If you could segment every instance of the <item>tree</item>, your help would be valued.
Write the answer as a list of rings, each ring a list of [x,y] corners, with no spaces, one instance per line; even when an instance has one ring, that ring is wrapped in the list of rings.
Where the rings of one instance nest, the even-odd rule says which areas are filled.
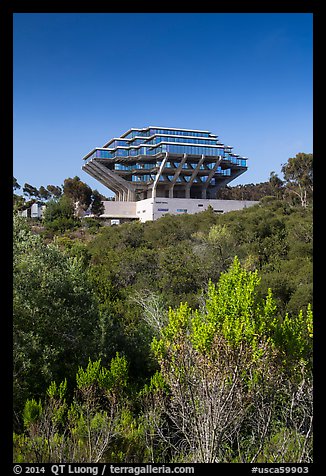
[[[64,180],[63,191],[65,196],[70,198],[74,201],[75,209],[77,215],[81,215],[83,211],[86,211],[90,205],[92,201],[92,190],[86,183],[82,182],[78,176],[73,177],[75,178],[68,178]]]
[[[51,197],[57,199],[59,199],[62,195],[62,191],[61,187],[53,185],[47,185],[47,189],[49,192]]]
[[[276,197],[279,199],[281,198],[281,194],[283,186],[283,182],[273,170],[270,174],[269,183]]]
[[[214,282],[216,282],[221,272],[226,270],[232,261],[235,251],[235,241],[233,236],[225,225],[216,224],[211,227],[208,232],[197,232],[192,235],[195,244],[194,247],[194,253],[200,258],[202,274],[206,283],[210,279]]]
[[[43,186],[41,186],[38,191],[38,194],[40,199],[45,201],[49,199],[51,197],[51,193]]]
[[[93,190],[92,192],[92,196],[91,213],[96,216],[98,217],[102,214],[104,213],[104,206],[102,200],[102,196],[97,190]]]
[[[282,170],[286,183],[287,190],[299,197],[300,201],[302,207],[307,207],[309,200],[312,196],[313,188],[313,154],[298,153],[294,158],[289,158],[287,163],[282,166]]]
[[[23,193],[30,198],[34,197],[37,198],[39,197],[39,193],[37,188],[27,183],[25,183],[23,189]]]
[[[21,189],[21,187],[16,178],[14,176],[13,178],[13,190]]]
[[[13,308],[14,311],[13,338],[14,355],[13,359],[14,375],[14,406],[16,411],[32,393],[38,399],[52,379],[72,378],[79,365],[87,363],[89,357],[93,357],[97,350],[98,334],[98,312],[91,285],[86,275],[82,261],[75,257],[71,257],[59,250],[58,246],[44,244],[40,236],[32,233],[22,217],[14,216]]]
[[[221,199],[242,200],[251,200],[258,201],[267,195],[271,195],[271,186],[269,182],[261,182],[263,183],[251,184],[239,185],[231,187],[229,186],[224,187],[218,190],[217,194],[217,198]]]
[[[21,211],[25,209],[26,208],[26,204],[24,196],[13,193],[13,207],[14,211]],[[20,185],[15,177],[13,177],[13,192],[15,192],[17,190],[21,189],[21,185]]]
[[[15,194],[13,194],[13,207],[14,211],[22,211],[26,209],[27,207],[27,205],[23,196]]]
[[[71,199],[64,195],[58,200],[52,200],[47,203],[46,209],[44,215],[44,223],[45,227],[49,230],[55,231],[59,231],[63,232],[68,229],[73,229],[81,225],[79,219],[75,218],[74,207]]]

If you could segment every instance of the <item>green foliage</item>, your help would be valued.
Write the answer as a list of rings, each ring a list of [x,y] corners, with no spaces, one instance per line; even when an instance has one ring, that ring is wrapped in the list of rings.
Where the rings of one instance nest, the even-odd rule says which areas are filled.
[[[27,438],[21,435],[14,434],[14,443],[15,461],[22,462],[27,460],[31,462],[96,462],[106,455],[110,455],[112,461],[123,461],[123,456],[132,459],[135,448],[141,452],[145,451],[143,447],[143,429],[138,424],[125,401],[125,391],[128,381],[128,366],[125,358],[117,354],[115,358],[111,360],[109,369],[102,366],[100,360],[94,361],[89,360],[86,370],[80,367],[76,375],[77,386],[73,400],[69,406],[66,402],[67,380],[63,381],[58,385],[52,381],[47,391],[47,398],[42,405],[33,399],[26,402],[23,414]]]
[[[312,313],[310,305],[305,316],[302,311],[295,318],[286,314],[283,320],[279,315],[270,289],[263,300],[258,298],[256,291],[260,280],[257,272],[244,269],[236,256],[230,269],[221,275],[217,284],[209,283],[205,302],[201,309],[193,310],[185,303],[175,310],[170,309],[168,322],[161,332],[160,338],[153,337],[152,349],[160,364],[160,371],[147,389],[154,397],[160,389],[168,387],[162,411],[172,419],[179,432],[180,446],[188,449],[183,456],[177,451],[178,461],[209,462],[224,460],[236,461],[230,442],[234,443],[243,456],[249,451],[244,460],[269,461],[270,443],[275,440],[277,449],[287,458],[291,455],[305,453],[305,438],[293,443],[294,447],[287,446],[279,447],[275,433],[279,424],[288,424],[295,439],[300,432],[297,427],[304,421],[305,429],[310,425],[311,405],[307,394],[304,411],[299,411],[301,420],[294,415],[295,392],[302,393],[305,379],[310,380],[312,357]],[[265,428],[262,444],[262,434],[255,436],[254,424]],[[255,456],[250,451],[251,445],[257,452],[257,444],[260,449]],[[301,430],[308,431],[306,438],[310,447],[310,430]],[[294,392],[290,398],[288,391],[289,385]],[[248,447],[248,430],[252,440]],[[237,434],[237,443],[233,438]]]
[[[91,257],[86,244],[77,238],[73,239],[69,237],[64,235],[65,236],[54,236],[53,243],[57,246],[69,256],[78,258],[78,259],[86,268],[88,264]]]
[[[22,211],[26,209],[27,208],[26,205],[25,199],[23,196],[15,194],[13,194],[13,210],[15,214],[18,211]]]
[[[15,177],[13,177],[13,190],[21,189],[21,185],[20,185]]]
[[[163,295],[167,305],[177,306],[180,301],[186,301],[195,307],[199,306],[201,289],[207,286],[209,280],[217,282],[221,273],[227,270],[236,255],[253,270],[260,269],[261,282],[259,291],[262,295],[267,293],[269,276],[275,286],[274,294],[279,310],[297,313],[301,304],[305,308],[311,299],[308,288],[302,288],[302,299],[299,295],[287,310],[293,293],[311,279],[312,241],[311,224],[312,220],[311,211],[291,206],[285,202],[276,199],[266,204],[223,215],[216,215],[208,210],[196,215],[171,217],[166,216],[156,222],[143,224],[137,223],[126,224],[119,227],[109,227],[102,230],[89,245],[93,263],[102,263],[109,272],[116,286],[128,289],[132,287],[157,291]],[[306,260],[304,273],[299,257]],[[284,284],[284,289],[277,283],[277,275]],[[303,281],[299,284],[299,275]],[[288,272],[290,265],[292,270]]]
[[[41,186],[38,191],[39,198],[42,200],[48,200],[50,198],[51,194],[44,186]]]
[[[92,194],[91,213],[96,216],[99,216],[104,213],[104,206],[102,202],[102,196],[97,190],[93,190]]]
[[[107,390],[122,390],[126,387],[128,379],[128,365],[124,356],[120,356],[118,352],[115,358],[112,359],[110,363],[110,369],[101,366],[101,359],[93,362],[90,359],[85,372],[81,366],[76,375],[77,388],[85,387],[97,384],[101,387]]]
[[[305,436],[288,428],[284,427],[270,437],[263,449],[257,457],[257,463],[263,462],[280,463],[284,463],[284,461],[292,462],[299,461],[302,456],[302,449],[306,444],[308,447],[308,452],[312,453],[312,441],[308,441],[308,446],[305,440]]]
[[[152,339],[152,349],[160,367],[139,392],[130,384],[127,358],[117,352],[106,367],[98,360],[89,359],[87,367],[80,366],[76,374],[75,397],[70,405],[66,404],[67,380],[58,385],[53,380],[47,389],[47,400],[43,403],[28,399],[24,411],[24,422],[30,438],[14,435],[15,459],[22,462],[26,456],[29,461],[56,462],[68,461],[89,462],[103,461],[122,462],[171,461],[175,462],[250,461],[265,462],[309,458],[311,452],[309,390],[305,388],[310,381],[312,324],[312,311],[309,305],[306,315],[301,311],[295,319],[287,315],[282,320],[278,315],[271,289],[262,300],[257,294],[260,279],[257,271],[245,270],[236,256],[228,272],[222,273],[217,284],[210,282],[201,309],[194,310],[185,302],[176,309],[169,308],[167,324],[160,328],[160,335]]]
[[[292,194],[295,194],[300,200],[302,207],[307,207],[312,196],[313,186],[313,154],[298,153],[295,157],[288,159],[287,163],[282,166],[282,172],[286,181],[287,190]]]
[[[15,216],[14,221],[13,305],[14,317],[13,331],[14,335],[14,382],[15,408],[20,407],[29,395],[42,395],[51,380],[68,378],[75,374],[78,367],[97,351],[99,326],[98,313],[91,286],[85,274],[83,263],[77,258],[67,256],[54,245],[45,245],[40,236],[33,234],[23,218]]]
[[[35,423],[40,419],[42,412],[42,405],[40,400],[37,404],[37,402],[33,399],[29,400],[27,400],[24,407],[23,416],[23,422],[25,427],[28,427]]]
[[[217,290],[213,283],[209,283],[208,292],[208,299],[206,303],[208,327],[213,326],[216,331],[220,331],[227,340],[233,342],[237,345],[243,338],[252,339],[253,335],[258,333],[262,321],[261,316],[258,317],[255,312],[254,305],[255,296],[254,293],[256,287],[259,282],[257,271],[252,272],[242,269],[239,260],[235,258],[233,264],[227,273],[222,273],[219,280]]]
[[[236,200],[251,200],[258,201],[266,197],[272,197],[276,195],[279,195],[281,190],[277,187],[275,187],[274,176],[272,176],[272,180],[260,183],[252,184],[243,184],[235,186],[228,186],[224,187],[217,191],[217,199]]]
[[[50,194],[53,199],[57,199],[61,197],[62,195],[62,191],[61,187],[53,185],[47,185],[47,187],[46,187]]]
[[[84,227],[89,230],[90,233],[95,234],[96,234],[103,225],[101,222],[101,219],[96,218],[92,217],[85,217],[82,219],[82,223]]]
[[[313,327],[313,316],[311,307],[309,304],[306,313],[301,310],[296,318],[291,318],[287,313],[278,325],[275,326],[275,342],[282,350],[286,358],[287,366],[292,360],[297,366],[298,362],[303,362],[306,364],[312,365],[312,349]]]
[[[66,198],[56,199],[58,214],[46,219],[49,243],[30,230],[30,224],[20,217],[14,218],[14,407],[24,426],[24,433],[14,435],[15,461],[20,462],[108,461],[133,463],[146,462],[246,461],[271,462],[311,461],[311,438],[312,294],[312,209],[295,204],[285,196],[284,185],[274,175],[268,184],[270,196],[256,206],[223,215],[216,214],[210,209],[196,215],[166,216],[156,222],[128,223],[115,227],[98,226],[96,219],[84,219],[81,232],[67,232],[65,223],[50,225],[56,220],[75,220],[73,204]],[[236,193],[250,193],[247,186]]]
[[[222,273],[217,286],[209,281],[205,309],[193,312],[187,304],[181,304],[177,310],[169,310],[169,322],[162,332],[162,338],[160,342],[154,339],[152,348],[157,352],[162,349],[162,344],[171,348],[178,347],[180,339],[190,339],[195,349],[202,352],[210,352],[216,335],[220,333],[231,345],[238,346],[244,340],[253,345],[257,346],[257,337],[261,338],[268,333],[267,327],[272,325],[275,309],[270,292],[261,308],[255,303],[255,290],[259,283],[259,278],[257,272],[247,271],[241,267],[239,260],[235,258],[233,264],[227,273]]]
[[[232,347],[237,348],[245,342],[252,348],[253,356],[259,357],[259,348],[264,341],[278,348],[286,358],[287,365],[291,361],[298,362],[302,360],[311,363],[312,313],[310,304],[305,316],[301,310],[298,316],[292,317],[286,314],[283,320],[277,316],[277,308],[270,289],[264,300],[259,302],[256,291],[260,281],[257,271],[248,271],[242,267],[236,256],[230,269],[221,275],[217,285],[209,282],[204,309],[192,311],[187,304],[180,304],[179,308],[175,310],[170,309],[168,325],[163,329],[161,341],[154,338],[152,347],[158,358],[162,359],[164,350],[177,349],[180,344],[180,340],[189,339],[196,350],[205,353],[210,353],[216,336],[221,335]]]
[[[23,189],[23,194],[31,198],[32,197],[36,197],[36,199],[39,195],[39,193],[37,189],[37,188],[27,183],[25,183]]]
[[[47,395],[51,398],[59,398],[60,400],[64,400],[67,390],[67,380],[65,379],[64,381],[59,384],[59,386],[57,385],[55,381],[51,382],[51,383],[47,390]]]
[[[73,177],[75,178],[66,178],[64,181],[63,191],[65,196],[73,201],[73,203],[78,204],[82,210],[87,210],[92,201],[92,191],[90,187],[86,183],[82,182],[78,176]]]
[[[75,218],[74,206],[70,198],[66,196],[62,196],[59,200],[52,200],[48,202],[44,215],[44,225],[47,230],[55,232],[63,232],[66,230],[71,230],[79,227],[80,223],[78,219]]]
[[[165,392],[169,389],[168,388],[161,373],[162,372],[157,371],[151,378],[149,386],[147,387],[149,392],[155,392],[153,393],[161,392]]]

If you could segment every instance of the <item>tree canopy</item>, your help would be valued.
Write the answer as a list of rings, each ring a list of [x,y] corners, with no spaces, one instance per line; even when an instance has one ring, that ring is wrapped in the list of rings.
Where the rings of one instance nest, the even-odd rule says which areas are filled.
[[[313,188],[313,154],[298,153],[295,157],[288,159],[287,163],[282,166],[282,170],[286,183],[287,190],[300,198],[300,202],[303,207],[306,207],[312,196]]]
[[[75,205],[77,214],[80,213],[80,209],[86,211],[90,205],[92,201],[92,190],[86,183],[82,182],[78,176],[73,177],[75,178],[68,178],[64,180],[63,193],[68,197],[72,199]]]

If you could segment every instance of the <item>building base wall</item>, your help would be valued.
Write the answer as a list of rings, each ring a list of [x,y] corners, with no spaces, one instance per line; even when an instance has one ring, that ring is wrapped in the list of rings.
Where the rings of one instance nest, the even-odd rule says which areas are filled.
[[[133,201],[103,201],[104,208],[104,212],[101,216],[101,218],[128,218],[133,219],[137,218],[136,211],[136,206],[137,202]]]
[[[151,198],[134,202],[126,202],[104,201],[105,211],[101,218],[139,219],[140,222],[154,221],[167,214],[178,215],[186,213],[191,214],[202,212],[211,206],[216,213],[226,213],[231,211],[240,210],[258,204],[258,201],[238,200],[197,199],[173,198],[156,197],[155,199]]]

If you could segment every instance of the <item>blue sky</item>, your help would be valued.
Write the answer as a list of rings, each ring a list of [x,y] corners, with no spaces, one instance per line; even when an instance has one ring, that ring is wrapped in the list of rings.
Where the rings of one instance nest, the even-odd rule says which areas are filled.
[[[16,13],[14,19],[14,175],[22,186],[26,181],[37,187],[50,184],[61,185],[65,178],[77,175],[92,188],[108,196],[113,195],[108,189],[81,170],[83,156],[93,148],[102,146],[112,137],[119,136],[131,127],[143,127],[148,125],[200,129],[208,130],[218,135],[221,142],[234,147],[234,152],[249,158],[247,172],[229,185],[267,181],[272,170],[281,175],[281,165],[298,152],[311,153],[313,136],[312,81],[312,13],[154,13],[50,14]]]

